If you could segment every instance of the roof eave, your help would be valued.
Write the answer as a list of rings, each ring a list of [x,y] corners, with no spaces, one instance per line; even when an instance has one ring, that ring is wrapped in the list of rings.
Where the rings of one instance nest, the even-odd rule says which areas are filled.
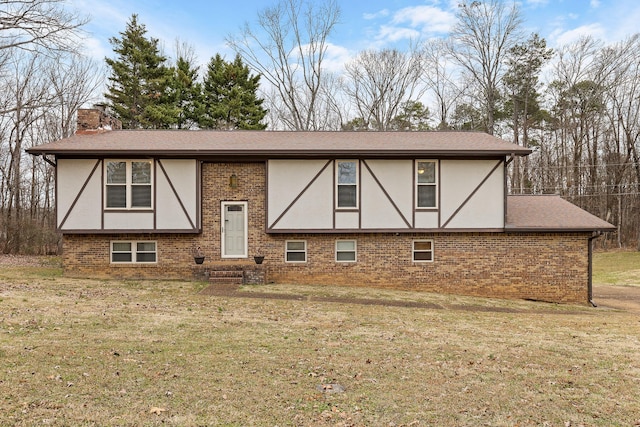
[[[533,232],[531,233],[561,233],[594,232],[607,232],[614,231],[618,228],[611,226],[595,227],[546,227],[524,226],[512,226],[509,225],[505,226],[505,233]]]
[[[25,150],[31,155],[79,156],[101,157],[112,156],[134,156],[191,157],[195,158],[206,157],[223,157],[280,158],[298,158],[355,157],[381,157],[385,158],[418,157],[466,157],[491,158],[515,155],[524,156],[529,154],[530,150],[507,151],[491,150],[399,150],[392,151],[388,150],[196,150],[140,150],[130,149],[108,150],[93,150],[47,149],[45,147],[35,147]]]

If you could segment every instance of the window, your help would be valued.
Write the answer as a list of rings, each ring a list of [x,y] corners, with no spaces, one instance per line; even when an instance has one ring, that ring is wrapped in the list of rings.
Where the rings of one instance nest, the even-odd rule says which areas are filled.
[[[433,262],[433,240],[414,240],[413,243],[413,262]]]
[[[336,202],[337,208],[358,208],[358,162],[354,160],[348,161],[337,161],[336,174],[337,189]]]
[[[129,161],[105,161],[106,186],[105,193],[105,207],[115,209],[143,209],[152,207],[152,160]]]
[[[416,161],[416,168],[417,201],[417,208],[433,208],[437,207],[437,180],[436,161]]]
[[[356,240],[336,240],[336,262],[356,262]]]
[[[111,243],[111,263],[154,263],[157,261],[156,246],[156,242],[150,241],[115,241]]]
[[[285,261],[287,262],[296,263],[294,262],[302,263],[307,261],[306,241],[285,241]]]

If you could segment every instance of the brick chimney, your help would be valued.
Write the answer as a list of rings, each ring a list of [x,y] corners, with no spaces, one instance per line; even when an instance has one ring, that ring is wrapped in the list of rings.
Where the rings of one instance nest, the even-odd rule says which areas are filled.
[[[84,134],[99,133],[111,130],[118,130],[122,129],[122,122],[119,120],[108,115],[105,111],[104,106],[98,105],[94,105],[93,108],[82,109],[78,109],[77,114],[77,127],[76,134]]]

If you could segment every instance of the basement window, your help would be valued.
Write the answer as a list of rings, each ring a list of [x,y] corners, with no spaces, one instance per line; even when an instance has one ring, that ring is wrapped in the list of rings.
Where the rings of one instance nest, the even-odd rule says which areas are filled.
[[[111,246],[110,255],[111,263],[157,263],[157,245],[155,241],[112,241]]]
[[[336,240],[336,262],[356,262],[356,240]]]
[[[307,261],[307,246],[306,241],[302,240],[298,240],[294,241],[285,241],[285,261],[289,263],[303,263]]]
[[[412,256],[414,262],[433,262],[433,240],[414,240],[412,252],[413,252],[413,258]]]

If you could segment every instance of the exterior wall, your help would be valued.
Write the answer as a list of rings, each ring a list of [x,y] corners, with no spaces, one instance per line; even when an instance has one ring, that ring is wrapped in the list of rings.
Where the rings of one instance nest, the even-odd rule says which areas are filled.
[[[103,209],[104,201],[104,161],[99,159],[57,159],[57,227],[64,231],[102,232],[112,230],[153,231],[172,230],[193,231],[198,228],[198,167],[196,159],[168,159],[156,160],[153,167],[154,179],[154,205],[152,209],[138,210],[113,210]]]
[[[359,204],[355,209],[339,209],[335,207],[335,161],[330,159],[318,160],[268,160],[268,208],[267,227],[274,231],[308,230],[312,231],[333,230],[354,231],[360,230],[379,231],[416,229],[421,230],[489,230],[504,228],[504,159],[476,160],[439,160],[437,170],[437,206],[433,208],[416,208],[415,161],[410,159],[403,160],[375,159],[359,160],[358,175]]]
[[[205,163],[202,169],[202,211],[203,233],[196,235],[151,234],[116,234],[64,235],[64,262],[66,275],[79,276],[129,278],[192,278],[193,248],[200,247],[206,256],[205,265],[253,264],[252,255],[265,255],[264,267],[268,282],[303,284],[366,286],[506,298],[523,298],[559,302],[587,303],[588,265],[588,233],[399,233],[266,234],[265,204],[265,165],[261,163]],[[221,257],[221,201],[246,201],[248,206],[248,258],[227,260]],[[109,265],[109,244],[111,240],[157,240],[157,265]],[[336,239],[355,239],[357,243],[357,263],[339,263],[335,261],[335,243]],[[285,240],[307,240],[308,261],[304,263],[285,263]],[[412,262],[412,243],[414,239],[434,239],[434,262]],[[238,188],[229,187],[229,178],[234,173],[238,178]]]
[[[267,280],[280,283],[331,284],[380,287],[489,297],[530,299],[557,302],[588,303],[588,233],[574,234],[534,234],[474,233],[400,234],[386,234],[292,235],[276,235],[272,240],[273,256],[266,255],[265,265],[268,269]],[[284,263],[284,242],[290,239],[307,239],[308,262],[299,264]],[[357,263],[340,263],[335,261],[335,239],[357,239]],[[412,243],[414,239],[434,239],[434,262],[412,262]]]

